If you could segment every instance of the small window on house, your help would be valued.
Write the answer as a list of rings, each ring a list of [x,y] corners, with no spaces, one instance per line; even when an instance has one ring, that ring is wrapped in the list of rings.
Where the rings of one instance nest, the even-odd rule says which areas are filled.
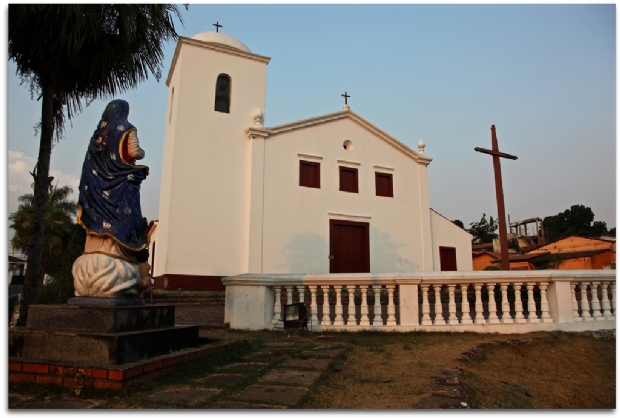
[[[339,166],[340,180],[340,191],[342,191],[354,193],[358,193],[358,169],[354,168]]]
[[[376,196],[393,197],[393,189],[392,174],[387,173],[375,172],[376,186]]]
[[[220,74],[217,79],[216,84],[215,99],[215,103],[214,110],[219,112],[226,113],[230,113],[230,100],[231,84],[231,80],[229,76],[225,74]]]
[[[315,188],[320,188],[320,163],[316,162],[312,162],[300,160],[300,170],[299,185],[301,186]]]

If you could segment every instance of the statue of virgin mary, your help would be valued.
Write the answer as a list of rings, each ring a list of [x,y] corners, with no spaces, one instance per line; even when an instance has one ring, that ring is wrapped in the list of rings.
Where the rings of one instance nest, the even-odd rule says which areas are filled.
[[[144,159],[144,151],[140,148],[136,128],[128,121],[129,105],[125,100],[114,100],[108,104],[91,138],[83,165],[79,189],[78,210],[78,222],[86,229],[87,235],[84,252],[74,263],[72,271],[74,278],[75,296],[134,296],[139,293],[141,281],[139,264],[144,261],[144,254],[149,245],[148,237],[141,233],[142,217],[140,202],[140,184],[147,176],[149,170],[147,166],[136,164],[136,160]]]

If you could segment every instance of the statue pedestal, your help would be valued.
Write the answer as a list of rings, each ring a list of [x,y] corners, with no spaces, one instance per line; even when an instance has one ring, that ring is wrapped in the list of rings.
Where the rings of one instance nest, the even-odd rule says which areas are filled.
[[[9,332],[9,357],[15,357],[65,362],[82,362],[100,365],[120,365],[162,355],[198,346],[198,326],[174,326],[175,307],[163,305],[144,307],[102,306],[36,305],[30,307],[27,328],[13,328]]]
[[[28,322],[26,327],[9,328],[9,382],[25,382],[60,385],[67,387],[81,386],[108,389],[121,389],[132,384],[158,378],[162,374],[171,371],[179,364],[228,347],[232,343],[198,338],[199,327],[194,325],[174,325],[175,307],[167,305],[127,306],[85,305],[68,304],[64,305],[33,305],[29,307]]]

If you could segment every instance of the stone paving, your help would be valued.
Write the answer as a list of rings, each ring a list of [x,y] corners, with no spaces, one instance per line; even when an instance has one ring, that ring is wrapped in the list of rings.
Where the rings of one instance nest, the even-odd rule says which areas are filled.
[[[344,346],[333,347],[320,345],[314,349],[305,351],[301,354],[302,349],[290,343],[269,343],[260,351],[249,354],[233,364],[222,367],[209,375],[195,380],[208,388],[169,388],[149,396],[150,400],[167,405],[178,405],[190,407],[201,408],[200,403],[208,401],[219,394],[226,388],[237,385],[238,389],[230,390],[211,404],[203,407],[207,409],[279,409],[291,407],[298,403],[308,389],[328,367],[335,357],[344,351]]]

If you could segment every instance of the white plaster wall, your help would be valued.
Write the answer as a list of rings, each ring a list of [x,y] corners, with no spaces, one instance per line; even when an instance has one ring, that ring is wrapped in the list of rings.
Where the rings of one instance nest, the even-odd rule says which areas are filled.
[[[430,209],[431,219],[432,240],[433,250],[433,268],[436,272],[441,270],[440,265],[439,246],[456,247],[457,271],[469,271],[473,270],[472,259],[471,235],[445,218],[434,211]]]
[[[252,122],[256,108],[265,109],[266,62],[188,44],[182,45],[170,85],[175,87],[174,106],[172,110],[172,124],[166,128],[160,207],[160,227],[156,261],[158,274],[176,274],[224,276],[246,272],[248,259],[249,208],[251,156],[251,143],[243,132]],[[231,110],[229,114],[214,111],[215,86],[217,77],[221,72],[231,76]],[[165,113],[168,119],[171,108]]]
[[[420,208],[420,186],[418,180],[418,163],[350,119],[343,119],[270,136],[265,141],[264,205],[262,261],[264,273],[329,273],[329,219],[341,219],[370,223],[370,268],[372,273],[415,271],[422,271],[423,245],[420,229],[422,214],[428,212],[428,206]],[[359,194],[339,191],[339,164],[337,159],[360,163],[358,168]],[[321,162],[321,189],[299,186],[299,159]],[[393,174],[393,198],[375,196],[375,170]],[[346,139],[353,142],[353,150],[344,150],[343,143]],[[320,161],[297,156],[301,153],[321,157]],[[394,169],[393,170],[375,169],[373,164]],[[351,217],[331,216],[327,213],[343,214]]]

